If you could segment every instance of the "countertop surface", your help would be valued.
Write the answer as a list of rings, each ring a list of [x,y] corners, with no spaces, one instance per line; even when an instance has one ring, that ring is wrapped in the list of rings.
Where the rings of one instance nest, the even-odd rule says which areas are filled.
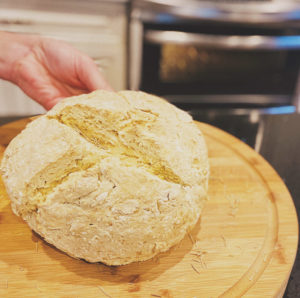
[[[200,121],[211,124],[224,130],[239,138],[260,153],[276,170],[286,184],[293,198],[299,219],[300,211],[300,184],[299,180],[300,176],[300,114],[268,114],[260,113],[255,110],[251,111],[234,110],[216,109],[192,109],[190,112],[194,119]],[[300,297],[300,254],[298,249],[296,260],[284,297]],[[16,118],[0,118],[0,125],[18,119]]]

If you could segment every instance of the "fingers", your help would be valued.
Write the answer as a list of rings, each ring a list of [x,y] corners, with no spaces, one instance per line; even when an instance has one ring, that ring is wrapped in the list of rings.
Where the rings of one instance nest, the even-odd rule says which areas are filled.
[[[44,97],[44,99],[47,99],[42,102],[42,104],[45,109],[49,110],[60,101],[67,97],[75,96],[80,95],[85,93],[89,93],[90,91],[86,89],[80,89],[72,87],[68,85],[62,85],[56,88],[56,97],[53,92],[52,95],[53,96]],[[50,86],[48,86],[48,89],[50,89]]]
[[[48,77],[45,71],[35,60],[33,55],[29,54],[24,58],[19,60],[15,63],[13,68],[14,78],[13,82],[18,85],[21,90],[30,97],[37,102],[42,105],[45,109],[49,109],[56,104],[55,98],[62,96],[61,92],[57,89],[50,86],[47,82]]]
[[[90,90],[77,88],[73,87],[68,84],[62,82],[56,78],[50,75],[46,68],[36,59],[35,53],[31,53],[24,58],[17,61],[14,66],[14,83],[18,85],[27,95],[40,104],[46,109],[49,110],[63,98],[84,93],[88,93]]]
[[[76,68],[77,75],[79,79],[86,88],[90,91],[92,91],[100,89],[111,91],[113,91],[113,89],[101,74],[96,65],[94,61],[89,57],[84,55],[80,55],[77,59]]]
[[[41,61],[52,75],[61,81],[75,88],[86,90],[90,92],[98,89],[113,90],[109,84],[101,74],[93,60],[87,55],[83,53],[66,43],[60,41],[49,39],[42,39],[41,46],[42,52],[38,56]]]
[[[88,93],[98,89],[113,90],[106,80],[102,76],[93,60],[88,56],[82,53],[65,43],[49,39],[41,39],[31,50],[27,55],[17,61],[14,66],[14,71],[15,77],[14,81],[26,94],[39,103],[46,109],[50,109],[63,98],[84,93]]]

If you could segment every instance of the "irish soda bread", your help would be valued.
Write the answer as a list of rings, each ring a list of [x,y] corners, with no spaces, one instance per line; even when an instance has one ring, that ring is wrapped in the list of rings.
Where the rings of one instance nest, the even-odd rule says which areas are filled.
[[[12,140],[5,152],[1,167],[2,177],[11,200],[13,212],[22,217],[32,229],[42,236],[45,240],[74,257],[84,259],[90,262],[102,262],[109,265],[121,265],[136,261],[146,260],[178,243],[197,222],[206,197],[209,169],[206,145],[203,136],[189,115],[160,98],[141,92],[125,91],[117,93],[102,91],[96,91],[90,94],[77,96],[63,100],[50,111],[32,122],[16,137]]]

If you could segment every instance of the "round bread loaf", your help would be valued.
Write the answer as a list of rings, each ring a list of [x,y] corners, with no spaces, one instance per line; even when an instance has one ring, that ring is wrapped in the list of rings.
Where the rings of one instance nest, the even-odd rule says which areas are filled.
[[[109,265],[121,265],[136,261],[146,260],[178,243],[197,222],[204,202],[206,198],[209,170],[207,151],[203,136],[192,120],[191,116],[162,99],[142,92],[124,91],[116,93],[104,91],[96,91],[89,94],[64,99],[46,114],[33,121],[17,136],[12,140],[5,152],[1,165],[1,171],[6,188],[11,200],[13,211],[27,222],[29,226],[47,241],[73,257],[85,259],[90,262],[102,262]]]

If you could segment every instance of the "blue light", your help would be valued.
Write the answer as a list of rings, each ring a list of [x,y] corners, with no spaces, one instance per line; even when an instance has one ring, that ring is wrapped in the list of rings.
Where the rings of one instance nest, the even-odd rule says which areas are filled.
[[[158,22],[163,23],[174,23],[176,19],[175,17],[169,14],[165,13],[160,13],[159,15],[158,13],[157,20]]]
[[[278,107],[274,107],[266,109],[266,112],[269,114],[290,114],[295,113],[296,109],[295,110],[295,106],[282,106]]]
[[[277,47],[282,48],[300,48],[300,35],[296,35],[298,36],[282,36],[275,38],[275,42]]]

